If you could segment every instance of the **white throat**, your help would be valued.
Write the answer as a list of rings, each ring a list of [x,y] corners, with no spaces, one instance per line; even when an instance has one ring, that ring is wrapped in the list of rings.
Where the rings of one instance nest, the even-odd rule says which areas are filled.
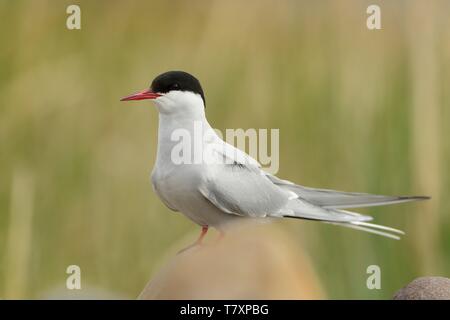
[[[158,142],[156,166],[160,165],[165,166],[171,162],[171,153],[175,145],[179,143],[179,134],[188,134],[192,139],[191,144],[196,145],[199,143],[203,143],[204,133],[212,131],[211,127],[206,119],[203,100],[200,95],[190,92],[176,91],[172,91],[154,100],[159,112],[158,137]],[[202,132],[199,134],[199,127]],[[193,141],[195,139],[200,141]]]

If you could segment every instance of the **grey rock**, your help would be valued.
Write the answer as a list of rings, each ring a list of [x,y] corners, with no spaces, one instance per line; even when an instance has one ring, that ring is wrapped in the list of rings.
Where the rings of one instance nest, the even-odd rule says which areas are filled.
[[[450,279],[443,277],[421,277],[414,280],[396,293],[393,298],[395,300],[450,300]]]

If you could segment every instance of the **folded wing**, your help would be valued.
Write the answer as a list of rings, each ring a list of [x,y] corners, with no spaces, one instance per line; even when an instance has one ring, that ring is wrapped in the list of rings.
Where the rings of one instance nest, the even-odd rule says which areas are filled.
[[[413,201],[429,199],[429,197],[421,196],[394,196],[376,195],[364,193],[345,192],[326,189],[318,189],[301,186],[286,180],[283,180],[271,175],[267,175],[272,182],[282,188],[293,192],[303,199],[315,205],[325,208],[332,209],[357,208],[386,205]]]
[[[204,184],[199,190],[203,196],[219,209],[226,213],[247,217],[282,217],[315,220],[368,232],[395,239],[399,239],[398,234],[404,234],[400,230],[366,222],[372,220],[372,217],[341,209],[348,208],[369,207],[427,199],[429,197],[415,196],[388,196],[345,192],[323,189],[316,189],[297,185],[289,181],[280,179],[263,171],[255,160],[231,145],[225,144],[225,148],[214,147],[214,156],[227,160],[227,164],[221,164],[209,166],[209,171]]]

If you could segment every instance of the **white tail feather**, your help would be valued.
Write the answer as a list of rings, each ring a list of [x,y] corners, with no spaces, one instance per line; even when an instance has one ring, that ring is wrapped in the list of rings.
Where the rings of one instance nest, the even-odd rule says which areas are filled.
[[[400,240],[400,237],[394,234],[386,232],[381,231],[379,230],[384,230],[400,234],[405,234],[403,231],[385,226],[368,223],[356,221],[348,223],[330,222],[323,221],[326,223],[328,223],[341,226],[350,228],[375,234],[389,238],[397,240]]]

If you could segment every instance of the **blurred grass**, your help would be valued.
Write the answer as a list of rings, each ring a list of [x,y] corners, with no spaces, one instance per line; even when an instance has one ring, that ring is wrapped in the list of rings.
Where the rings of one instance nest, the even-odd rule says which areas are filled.
[[[280,176],[305,185],[386,194],[425,194],[433,196],[433,201],[363,211],[376,216],[376,222],[404,229],[408,234],[399,242],[323,224],[294,221],[282,222],[294,241],[304,243],[330,298],[390,298],[397,289],[418,275],[450,275],[450,202],[447,196],[450,186],[450,175],[446,169],[450,157],[449,130],[450,23],[447,16],[450,6],[447,1],[378,1],[382,8],[382,31],[368,31],[365,23],[368,1],[211,1],[77,1],[82,11],[82,30],[70,31],[65,28],[66,8],[73,1],[0,1],[0,147],[0,297],[15,297],[5,280],[14,276],[7,248],[15,247],[7,241],[24,241],[18,248],[30,246],[24,268],[28,279],[19,297],[36,298],[65,283],[67,265],[80,264],[84,283],[134,298],[142,289],[166,250],[177,240],[198,228],[180,215],[169,212],[151,191],[149,177],[156,151],[157,114],[150,104],[124,105],[118,102],[119,98],[144,87],[159,73],[176,68],[190,72],[201,80],[206,92],[208,118],[216,128],[280,128]],[[31,238],[10,236],[14,201],[18,201],[12,190],[16,170],[28,172],[33,178],[32,225]],[[365,270],[370,263],[380,265],[382,272],[382,290],[367,291]]]

